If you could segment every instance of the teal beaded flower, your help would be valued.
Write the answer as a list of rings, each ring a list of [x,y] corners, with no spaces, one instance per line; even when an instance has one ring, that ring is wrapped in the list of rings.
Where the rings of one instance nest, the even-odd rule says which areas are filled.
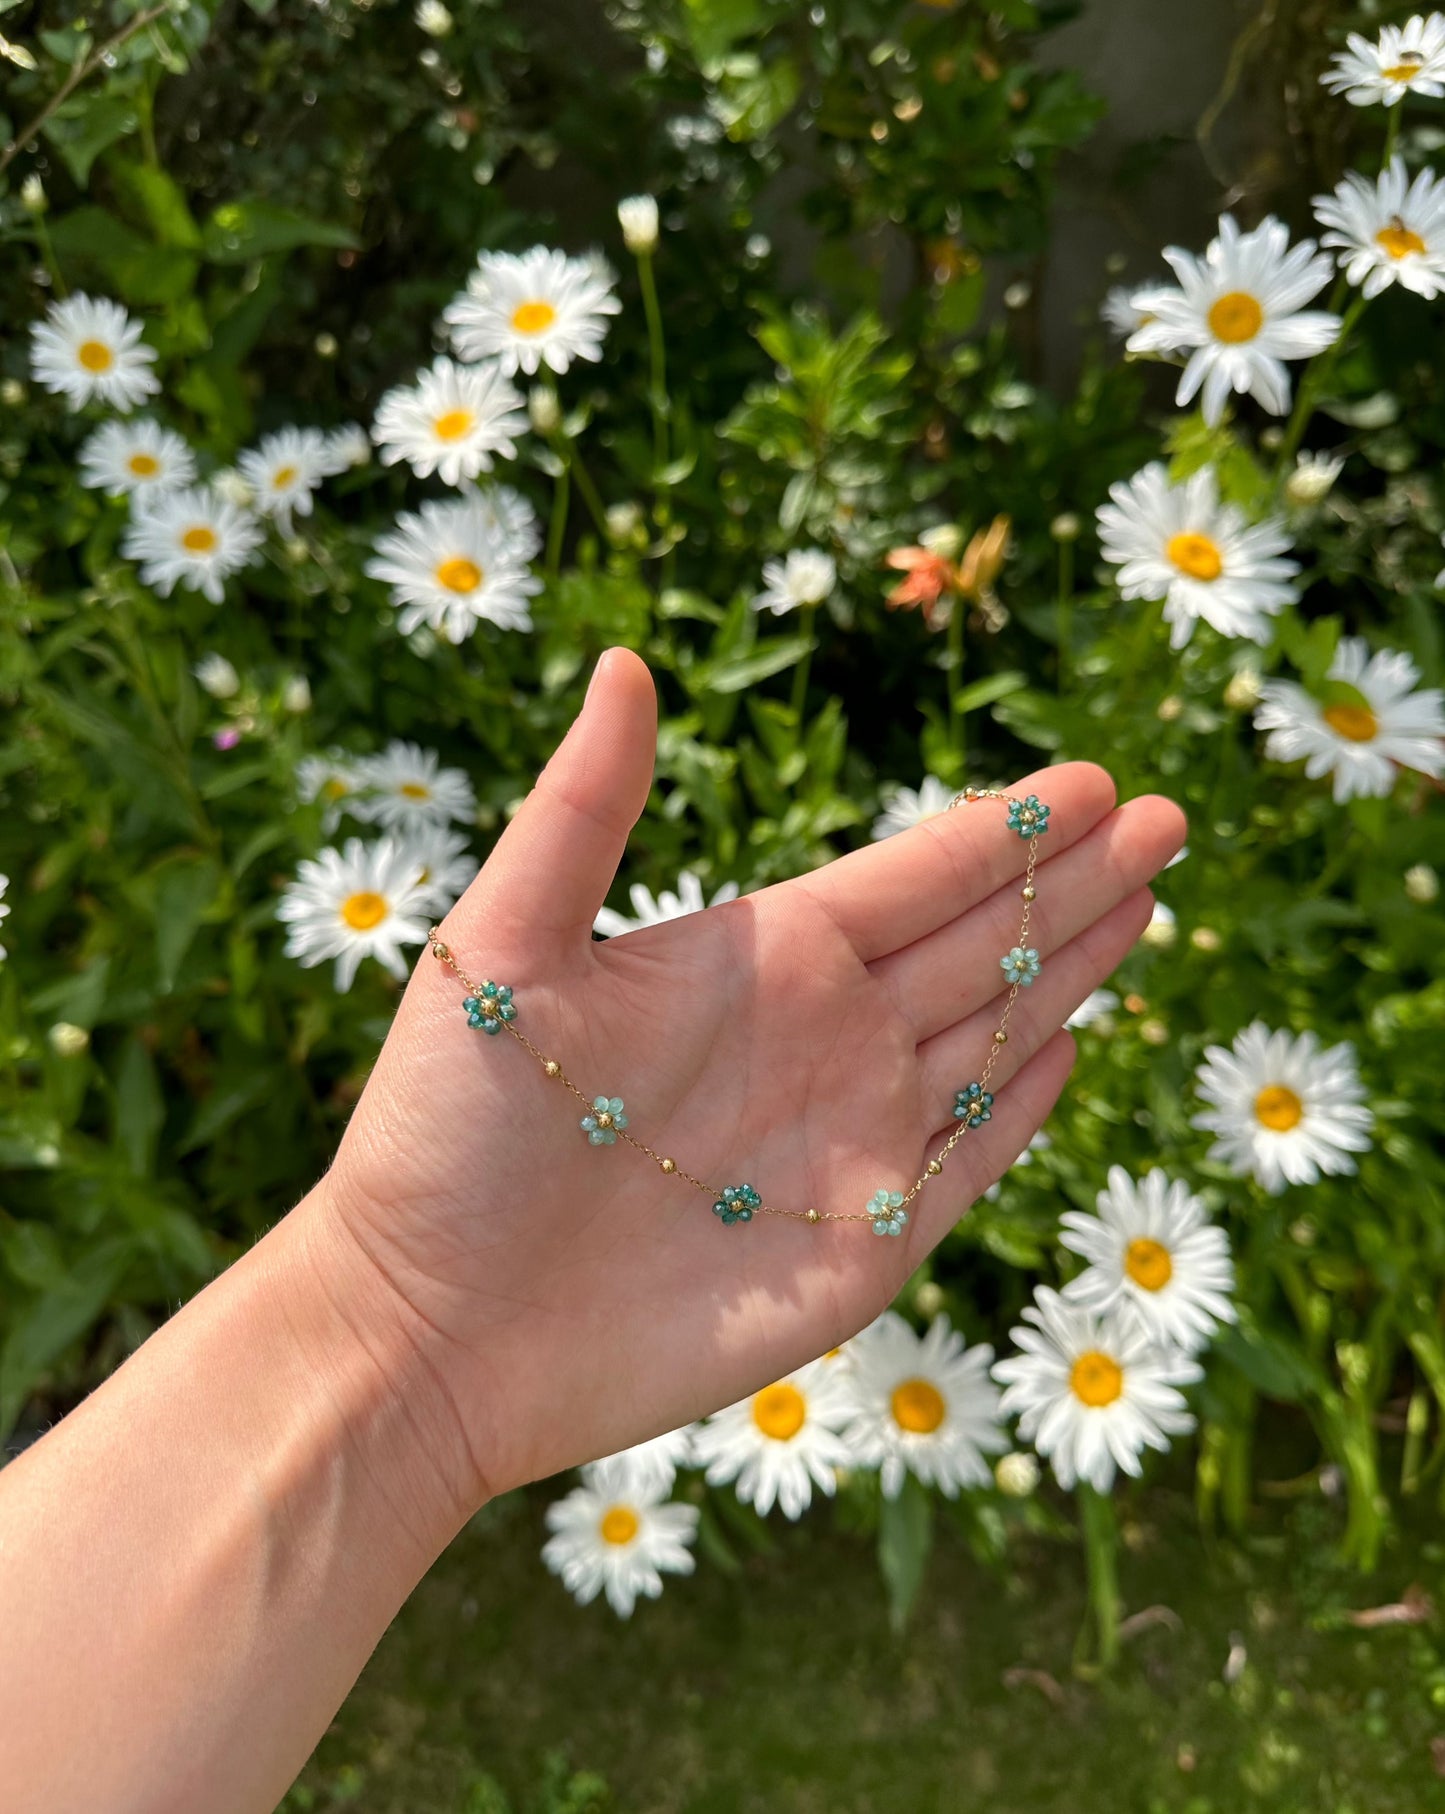
[[[749,1183],[724,1187],[721,1197],[713,1202],[713,1213],[719,1217],[725,1226],[731,1226],[739,1222],[750,1222],[756,1209],[761,1208],[761,1197]]]
[[[628,1123],[622,1099],[598,1094],[593,1100],[592,1111],[580,1119],[579,1126],[586,1134],[589,1143],[595,1146],[616,1144],[618,1131],[626,1128]]]
[[[515,1020],[517,1011],[512,999],[513,990],[508,986],[486,981],[479,988],[477,994],[465,998],[462,1005],[467,1014],[469,1026],[492,1035],[499,1033],[504,1022]]]
[[[1014,831],[1027,841],[1047,833],[1051,808],[1032,794],[1021,801],[1010,798],[1007,803],[1007,828]]]
[[[878,1235],[900,1235],[909,1218],[904,1205],[904,1193],[879,1188],[864,1207],[872,1219],[873,1232]]]
[[[1019,984],[1025,987],[1031,986],[1033,980],[1040,974],[1041,962],[1038,951],[1033,948],[1023,948],[1015,946],[1000,961],[1000,965],[1009,984]]]
[[[965,1130],[990,1120],[994,1097],[976,1081],[956,1092],[953,1117],[965,1123]]]

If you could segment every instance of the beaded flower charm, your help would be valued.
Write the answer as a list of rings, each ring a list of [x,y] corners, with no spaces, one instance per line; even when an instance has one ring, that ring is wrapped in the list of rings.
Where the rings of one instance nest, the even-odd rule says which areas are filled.
[[[623,1099],[598,1095],[593,1099],[591,1112],[580,1119],[579,1126],[586,1134],[589,1143],[595,1146],[616,1144],[618,1131],[627,1127],[628,1119],[625,1113]]]
[[[963,1122],[965,1131],[991,1119],[991,1109],[994,1099],[993,1095],[984,1089],[980,1082],[974,1082],[956,1093],[953,1111],[954,1118]]]
[[[731,1226],[739,1222],[751,1222],[755,1210],[761,1207],[761,1196],[748,1182],[735,1186],[724,1187],[722,1194],[713,1204],[713,1213],[719,1217],[724,1226]]]
[[[1036,795],[1029,795],[1022,802],[1012,799],[1007,800],[1007,827],[1026,840],[1038,837],[1047,832],[1050,807],[1040,801]]]
[[[904,1193],[879,1188],[865,1207],[872,1218],[873,1232],[878,1235],[900,1236],[909,1219],[904,1203]]]
[[[512,1000],[513,990],[508,986],[486,981],[480,985],[475,995],[468,996],[463,1002],[470,1026],[492,1035],[499,1033],[503,1023],[515,1020],[517,1011]]]
[[[999,962],[1008,983],[1029,987],[1040,973],[1041,963],[1038,951],[1034,948],[1023,948],[1015,945]]]

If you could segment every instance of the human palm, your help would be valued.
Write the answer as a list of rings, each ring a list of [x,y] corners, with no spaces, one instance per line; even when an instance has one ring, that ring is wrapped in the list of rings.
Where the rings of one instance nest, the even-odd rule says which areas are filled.
[[[1150,916],[1147,880],[1181,843],[1183,818],[1167,800],[1143,799],[1115,811],[1109,777],[1089,764],[1063,765],[1022,783],[1054,807],[1030,934],[1047,960],[1038,982],[1020,995],[992,1079],[999,1096],[991,1123],[968,1137],[915,1201],[902,1238],[876,1239],[866,1222],[813,1224],[766,1215],[725,1228],[683,1170],[716,1187],[749,1181],[771,1207],[858,1215],[877,1187],[906,1191],[953,1128],[952,1094],[982,1071],[1006,990],[997,959],[1016,940],[1025,852],[995,801],[964,808],[788,883],[599,945],[589,931],[650,786],[656,716],[650,676],[636,658],[615,650],[603,659],[582,715],[479,877],[441,929],[462,969],[514,987],[520,1030],[586,1093],[624,1097],[631,1133],[681,1168],[674,1176],[626,1145],[589,1145],[576,1098],[510,1037],[484,1038],[467,1027],[458,978],[428,957],[419,964],[329,1179],[329,1202],[354,1245],[374,1262],[441,1373],[472,1468],[474,1498],[641,1440],[733,1400],[851,1335],[890,1301],[909,1272],[1022,1150],[1058,1096],[1073,1056],[1063,1019],[1116,967]]]

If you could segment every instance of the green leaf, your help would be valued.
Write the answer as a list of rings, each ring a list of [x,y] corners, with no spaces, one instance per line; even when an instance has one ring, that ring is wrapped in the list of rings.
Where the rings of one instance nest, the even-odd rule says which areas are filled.
[[[105,94],[87,94],[68,101],[46,124],[44,135],[55,147],[78,186],[88,182],[93,162],[107,147],[136,130],[138,119],[136,107],[129,100]]]
[[[913,1475],[906,1475],[901,1493],[894,1499],[881,1499],[878,1541],[879,1566],[888,1592],[891,1624],[896,1633],[904,1631],[924,1577],[932,1539],[934,1505],[926,1489]]]
[[[1234,1367],[1261,1393],[1274,1400],[1290,1403],[1300,1402],[1319,1395],[1330,1383],[1307,1355],[1278,1336],[1260,1329],[1246,1317],[1237,1325],[1226,1327],[1215,1337],[1216,1356]]]
[[[143,256],[152,249],[145,238],[128,225],[98,206],[86,205],[56,216],[48,228],[53,248],[62,258],[87,257],[103,260],[119,257]]]
[[[161,244],[190,251],[201,251],[203,243],[201,230],[191,211],[184,192],[176,181],[159,167],[117,160],[107,167],[109,174],[143,217]]]
[[[1021,671],[1010,670],[983,677],[958,690],[955,696],[955,709],[961,714],[992,704],[1024,689],[1028,685],[1027,677]]]
[[[251,199],[227,203],[216,209],[203,228],[203,241],[206,257],[214,264],[239,264],[306,245],[356,250],[360,243],[350,231],[334,224],[312,220],[296,212],[262,200]]]
[[[112,1297],[131,1256],[132,1246],[128,1237],[113,1237],[86,1251],[69,1270],[65,1280],[16,1313],[0,1355],[0,1437],[9,1432],[32,1389],[51,1363],[98,1320]]]
[[[114,1140],[130,1171],[138,1177],[148,1176],[152,1170],[158,1137],[166,1113],[153,1060],[139,1036],[133,1034],[123,1052],[115,1084],[114,1113]]]
[[[196,860],[183,859],[166,863],[157,878],[155,902],[157,985],[163,995],[172,992],[180,966],[207,909],[217,894],[223,876],[219,865],[209,857]]]
[[[699,664],[688,678],[693,693],[729,694],[739,692],[770,676],[793,666],[807,653],[812,643],[811,637],[799,636],[766,643],[751,653],[714,664]]]

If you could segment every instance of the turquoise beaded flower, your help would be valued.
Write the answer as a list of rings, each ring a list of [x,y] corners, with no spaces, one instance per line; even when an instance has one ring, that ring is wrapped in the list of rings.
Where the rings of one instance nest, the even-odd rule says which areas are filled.
[[[725,1226],[731,1226],[739,1222],[750,1222],[756,1209],[761,1208],[761,1197],[750,1184],[745,1183],[735,1186],[725,1187],[720,1198],[713,1203],[713,1213],[719,1217]]]
[[[878,1235],[900,1235],[909,1219],[907,1211],[903,1207],[904,1193],[879,1188],[864,1207],[872,1218],[873,1232]]]
[[[1031,794],[1021,802],[1010,798],[1007,803],[1007,828],[1014,831],[1027,841],[1047,833],[1050,807]]]
[[[595,1146],[616,1144],[618,1131],[627,1128],[628,1122],[622,1099],[599,1095],[593,1098],[592,1111],[580,1119],[579,1126],[586,1134],[589,1143]]]
[[[964,1122],[965,1130],[990,1120],[994,1097],[976,1081],[957,1091],[953,1110],[954,1118]]]
[[[1023,948],[1016,946],[999,961],[1008,983],[1028,987],[1040,973],[1041,963],[1038,951],[1033,948]]]
[[[466,997],[462,1004],[467,1014],[469,1026],[492,1035],[499,1033],[504,1022],[515,1020],[517,1011],[512,999],[513,990],[508,986],[486,981],[480,986],[476,995]]]

